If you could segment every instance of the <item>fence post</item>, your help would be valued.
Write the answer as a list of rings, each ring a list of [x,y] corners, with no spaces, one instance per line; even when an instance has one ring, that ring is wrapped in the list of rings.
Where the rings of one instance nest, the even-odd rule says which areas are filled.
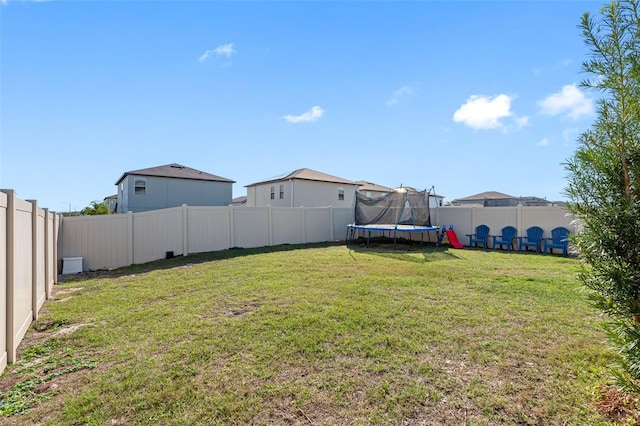
[[[45,295],[46,299],[50,299],[51,296],[50,291],[51,290],[50,285],[52,281],[51,271],[51,254],[50,245],[53,239],[53,233],[51,240],[49,237],[51,229],[50,222],[52,215],[48,208],[44,208],[44,243],[44,268],[45,290]]]
[[[305,210],[304,206],[300,206],[301,218],[302,228],[303,240],[303,244],[306,244],[307,242],[307,236],[305,220]]]
[[[331,241],[335,241],[334,232],[334,210],[332,206],[329,206],[330,222],[330,239]]]
[[[127,248],[127,252],[128,259],[127,259],[129,266],[134,264],[134,259],[134,217],[132,211],[127,211],[127,229],[128,235]]]
[[[61,221],[61,216],[54,212],[53,223],[53,245],[52,243],[53,251],[52,257],[53,263],[53,280],[54,284],[58,282],[58,243],[59,229]]]
[[[520,236],[524,235],[525,230],[523,229],[522,214],[523,208],[522,204],[517,206],[516,215],[516,223],[517,235],[521,235]]]
[[[38,209],[37,200],[25,200],[32,204],[31,221],[31,251],[32,261],[31,259],[32,273],[31,285],[32,289],[31,300],[32,317],[34,321],[38,319],[38,271],[41,266],[38,261],[38,234],[37,230],[38,214]]]
[[[182,234],[183,256],[188,256],[188,209],[187,204],[182,204]]]
[[[471,233],[475,232],[475,229],[477,225],[476,222],[476,207],[472,207],[471,210]]]
[[[7,311],[7,301],[6,297],[7,283],[7,273],[8,257],[7,242],[6,238],[8,230],[7,215],[8,208],[6,204],[7,198],[2,192],[3,197],[0,197],[0,211],[4,210],[4,220],[0,222],[0,244],[2,245],[0,249],[0,324],[0,374],[5,370],[7,363],[7,335],[6,333],[7,329],[6,324],[8,318]]]
[[[273,246],[273,232],[272,211],[272,206],[268,204],[267,209],[268,229],[269,242],[269,246]]]
[[[234,214],[234,209],[232,205],[228,205],[229,213],[229,248],[231,248],[235,247],[235,235]]]
[[[16,355],[17,343],[15,342],[14,321],[15,311],[14,307],[15,301],[14,293],[15,285],[15,201],[16,195],[14,190],[1,190],[7,195],[6,228],[6,242],[7,246],[6,273],[6,334],[7,362],[14,363],[16,359]]]

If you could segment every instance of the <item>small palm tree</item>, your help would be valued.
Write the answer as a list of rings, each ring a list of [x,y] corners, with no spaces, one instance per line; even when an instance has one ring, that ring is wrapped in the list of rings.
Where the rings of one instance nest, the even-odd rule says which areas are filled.
[[[107,202],[92,201],[89,206],[85,207],[81,212],[82,215],[99,215],[110,214],[109,206]]]

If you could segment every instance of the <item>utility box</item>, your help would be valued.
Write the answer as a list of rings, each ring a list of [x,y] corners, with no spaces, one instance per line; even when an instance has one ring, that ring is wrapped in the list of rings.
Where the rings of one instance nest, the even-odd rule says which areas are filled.
[[[82,273],[83,269],[82,270],[83,257],[63,257],[62,260],[63,265],[62,272],[63,275],[71,274],[75,274]]]

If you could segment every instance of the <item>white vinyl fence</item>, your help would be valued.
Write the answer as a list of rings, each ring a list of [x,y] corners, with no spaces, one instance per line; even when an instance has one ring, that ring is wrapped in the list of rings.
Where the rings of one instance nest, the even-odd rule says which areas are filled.
[[[24,201],[16,197],[15,191],[2,189],[0,193],[0,271],[0,360],[0,374],[8,363],[15,362],[17,348],[32,321],[37,319],[40,308],[51,295],[52,288],[57,279],[57,239],[61,216],[38,207],[36,200]]]
[[[111,269],[165,258],[170,253],[175,256],[228,249],[234,247],[250,248],[286,244],[298,244],[344,240],[346,236],[346,226],[354,221],[354,212],[352,208],[226,207],[194,207],[184,206],[147,212],[116,215],[64,217],[59,241],[60,257],[83,257],[83,270]],[[431,223],[440,226],[453,226],[461,242],[466,245],[469,241],[464,235],[473,233],[476,225],[485,224],[490,227],[492,235],[499,235],[502,227],[509,225],[515,226],[519,235],[525,235],[527,228],[536,225],[544,229],[544,237],[549,237],[551,229],[562,225],[574,231],[573,219],[562,207],[519,207],[440,207],[431,209]],[[411,235],[411,238],[434,242],[435,234]]]
[[[461,244],[468,246],[469,238],[465,235],[475,233],[475,227],[482,224],[489,226],[491,235],[500,235],[503,227],[508,226],[514,226],[517,230],[517,236],[526,236],[526,230],[533,226],[539,226],[544,230],[543,238],[551,237],[551,229],[561,226],[566,227],[572,232],[577,232],[573,217],[562,207],[536,207],[518,206],[516,207],[435,207],[430,209],[431,225],[447,228],[452,225]],[[396,237],[428,242],[434,242],[438,239],[434,231],[421,233],[397,233]],[[363,237],[394,236],[390,231],[359,231],[357,235]]]
[[[345,240],[346,226],[353,221],[354,212],[352,208],[337,208],[231,207],[195,207],[184,206],[147,212],[116,215],[64,217],[59,241],[60,257],[83,257],[83,270],[109,269],[163,259],[171,252],[174,256],[222,250],[237,247],[251,248],[284,244],[299,244]]]
[[[517,236],[526,236],[526,230],[533,226],[539,226],[544,230],[543,238],[550,238],[552,229],[561,226],[568,228],[572,233],[577,231],[573,216],[567,213],[564,208],[558,207],[516,206],[518,207],[440,207],[431,209],[431,217],[432,223],[442,226],[448,226],[453,225],[459,240],[463,245],[468,245],[469,241],[467,234],[474,234],[476,226],[484,224],[490,227],[490,235],[500,235],[503,227],[508,226],[514,226],[517,230]]]

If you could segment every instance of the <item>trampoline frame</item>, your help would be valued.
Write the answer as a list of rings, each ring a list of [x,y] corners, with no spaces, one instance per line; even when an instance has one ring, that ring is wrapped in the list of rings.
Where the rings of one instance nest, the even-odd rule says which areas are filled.
[[[372,224],[366,225],[348,224],[347,229],[346,244],[356,239],[356,235],[359,231],[368,232],[367,237],[367,245],[368,247],[372,231],[378,231],[385,232],[389,232],[389,239],[391,236],[391,231],[393,231],[393,236],[394,244],[396,244],[396,240],[397,232],[405,233],[409,233],[410,239],[412,233],[421,233],[421,247],[424,240],[424,233],[427,232],[428,242],[430,242],[430,236],[429,232],[440,232],[440,226],[425,226],[385,224]]]

